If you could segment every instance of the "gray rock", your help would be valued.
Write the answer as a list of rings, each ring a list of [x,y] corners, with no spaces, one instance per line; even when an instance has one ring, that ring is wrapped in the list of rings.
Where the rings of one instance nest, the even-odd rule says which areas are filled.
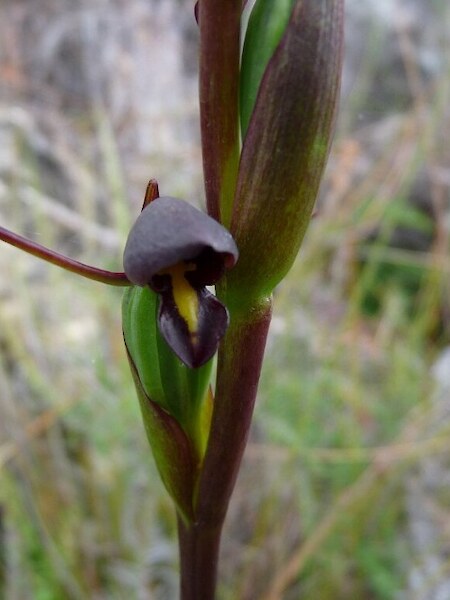
[[[412,554],[412,562],[409,573],[409,588],[404,599],[412,597],[416,600],[450,600],[450,576],[448,570],[448,558],[450,553],[450,459],[448,452],[440,454],[436,452],[420,461],[415,472],[407,482],[407,506]],[[428,417],[428,424],[423,434],[427,439],[440,437],[445,443],[450,427],[450,347],[446,347],[434,364],[433,371],[436,387]],[[441,447],[445,449],[445,444]]]
[[[359,122],[372,122],[386,115],[406,110],[412,106],[418,94],[417,79],[425,86],[434,78],[446,74],[446,51],[450,38],[450,30],[448,26],[448,7],[445,2],[425,0],[346,0],[346,57],[344,71],[343,96],[352,106],[352,111]]]

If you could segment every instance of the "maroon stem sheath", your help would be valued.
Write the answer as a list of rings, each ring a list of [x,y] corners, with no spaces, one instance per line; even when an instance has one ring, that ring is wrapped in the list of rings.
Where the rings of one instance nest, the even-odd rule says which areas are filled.
[[[246,445],[251,422],[271,316],[272,303],[270,299],[265,298],[258,305],[236,314],[231,313],[231,323],[219,352],[216,394],[208,447],[200,481],[196,512],[198,522],[210,527],[223,523]]]
[[[205,187],[208,213],[226,226],[229,225],[237,175],[239,156],[239,74],[240,48],[240,19],[243,0],[200,0],[198,7],[200,34],[200,111]]]

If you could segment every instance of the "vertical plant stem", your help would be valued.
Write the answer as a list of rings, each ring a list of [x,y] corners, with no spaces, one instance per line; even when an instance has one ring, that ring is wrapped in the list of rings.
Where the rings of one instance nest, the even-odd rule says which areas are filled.
[[[186,524],[178,517],[178,529],[180,560],[180,600],[213,600],[215,595],[221,527],[208,528],[199,523]]]
[[[265,299],[243,310],[231,311],[231,322],[219,354],[216,391],[210,436],[200,479],[195,510],[195,522],[187,525],[180,518],[178,522],[181,580],[181,600],[214,600],[221,533],[229,502],[235,483],[246,444],[252,417],[264,352],[267,334],[271,318],[271,299]]]
[[[200,113],[205,187],[208,213],[226,226],[229,226],[237,176],[239,157],[239,74],[240,48],[240,19],[243,0],[199,0],[200,53]]]
[[[262,364],[266,340],[271,317],[272,302],[268,297],[244,310],[231,311],[231,320],[229,328],[219,352],[216,393],[209,442],[200,479],[196,513],[198,522],[210,526],[221,526],[224,520],[248,437]]]

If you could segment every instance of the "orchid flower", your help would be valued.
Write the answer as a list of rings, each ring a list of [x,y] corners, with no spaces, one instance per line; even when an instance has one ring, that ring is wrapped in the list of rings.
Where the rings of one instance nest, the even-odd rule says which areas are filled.
[[[215,354],[228,325],[228,313],[225,307],[206,287],[215,284],[226,270],[234,266],[238,255],[236,244],[227,230],[216,221],[184,201],[168,197],[164,197],[153,201],[144,208],[131,230],[124,250],[124,269],[129,281],[140,286],[148,286],[160,295],[160,304],[158,316],[159,328],[166,342],[184,363],[191,368],[201,366]]]

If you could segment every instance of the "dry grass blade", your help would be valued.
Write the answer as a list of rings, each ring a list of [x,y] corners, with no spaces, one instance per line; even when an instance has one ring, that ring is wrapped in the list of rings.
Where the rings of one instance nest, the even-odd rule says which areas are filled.
[[[450,426],[447,430],[440,431],[438,435],[420,441],[408,443],[390,444],[369,448],[360,447],[348,448],[323,448],[315,447],[298,449],[293,452],[299,457],[316,462],[337,464],[342,463],[346,464],[364,462],[389,464],[437,454],[450,452],[449,443]],[[267,459],[284,460],[292,459],[293,453],[291,449],[271,445],[257,444],[250,444],[246,452],[251,457]]]
[[[357,481],[343,492],[307,540],[291,556],[280,572],[275,576],[271,584],[267,595],[261,600],[281,600],[283,592],[296,580],[307,561],[313,556],[335,528],[344,512],[357,503],[359,499],[365,498],[381,479],[385,473],[377,466],[371,465]]]
[[[25,437],[19,442],[9,442],[5,443],[0,446],[0,473],[7,463],[13,459],[18,455],[25,444],[30,442],[31,440],[40,436],[57,423],[60,418],[82,400],[79,398],[71,398],[70,400],[55,407],[47,410],[34,419],[25,426]]]
[[[298,578],[309,559],[316,553],[338,525],[343,515],[357,505],[358,501],[363,501],[375,493],[377,487],[387,477],[391,475],[404,464],[421,458],[430,451],[448,451],[448,435],[440,435],[421,442],[413,442],[420,436],[427,423],[427,413],[422,411],[413,411],[399,436],[399,443],[375,449],[372,456],[373,462],[364,471],[353,484],[349,486],[342,492],[311,534],[291,555],[281,570],[275,575],[269,587],[269,592],[262,600],[281,600],[283,592]]]

